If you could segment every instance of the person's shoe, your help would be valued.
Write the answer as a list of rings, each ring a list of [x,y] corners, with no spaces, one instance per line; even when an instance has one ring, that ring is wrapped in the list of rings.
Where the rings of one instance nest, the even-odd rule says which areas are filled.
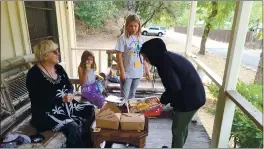
[[[168,146],[162,146],[162,148],[168,148]]]
[[[192,123],[197,123],[197,120],[191,120]]]

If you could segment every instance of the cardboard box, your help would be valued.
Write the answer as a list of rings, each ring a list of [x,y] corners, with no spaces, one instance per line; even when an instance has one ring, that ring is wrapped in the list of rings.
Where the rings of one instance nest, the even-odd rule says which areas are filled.
[[[107,110],[105,109],[110,109],[115,113],[121,113],[120,109],[113,103],[107,102],[109,103],[107,103],[102,107],[100,111]]]
[[[119,129],[119,126],[121,114],[119,109],[113,104],[109,103],[108,103],[104,105],[98,114],[97,113],[95,117],[96,123],[96,127],[99,128],[117,129]]]
[[[121,129],[124,130],[144,130],[145,122],[145,116],[143,114],[133,113],[122,113],[121,115],[120,126],[121,124]]]

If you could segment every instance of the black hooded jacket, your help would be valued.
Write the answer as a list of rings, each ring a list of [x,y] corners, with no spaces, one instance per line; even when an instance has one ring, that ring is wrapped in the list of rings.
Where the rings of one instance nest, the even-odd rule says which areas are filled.
[[[189,61],[184,57],[178,54],[168,51],[167,51],[165,43],[159,38],[155,38],[148,41],[143,44],[140,53],[144,55],[148,58],[150,63],[156,67],[157,67],[158,73],[160,77],[165,88],[165,92],[161,95],[161,103],[166,104],[170,103],[172,107],[173,107],[175,111],[183,112],[187,112],[199,109],[199,108],[205,104],[205,91],[201,80],[196,70],[190,61]]]

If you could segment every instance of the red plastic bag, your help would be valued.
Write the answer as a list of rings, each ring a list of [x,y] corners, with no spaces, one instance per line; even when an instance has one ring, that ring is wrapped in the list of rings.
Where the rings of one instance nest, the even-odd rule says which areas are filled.
[[[162,107],[163,107],[161,103],[160,105],[156,107],[151,109],[152,110],[148,110],[144,112],[144,115],[150,117],[160,116],[160,115],[162,111]]]

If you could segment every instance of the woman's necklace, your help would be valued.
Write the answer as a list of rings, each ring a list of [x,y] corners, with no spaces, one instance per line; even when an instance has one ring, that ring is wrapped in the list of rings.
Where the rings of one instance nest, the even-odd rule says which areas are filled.
[[[48,74],[50,78],[54,79],[50,73],[49,74],[49,70],[48,72],[47,70],[40,62],[40,64],[45,70]]]

